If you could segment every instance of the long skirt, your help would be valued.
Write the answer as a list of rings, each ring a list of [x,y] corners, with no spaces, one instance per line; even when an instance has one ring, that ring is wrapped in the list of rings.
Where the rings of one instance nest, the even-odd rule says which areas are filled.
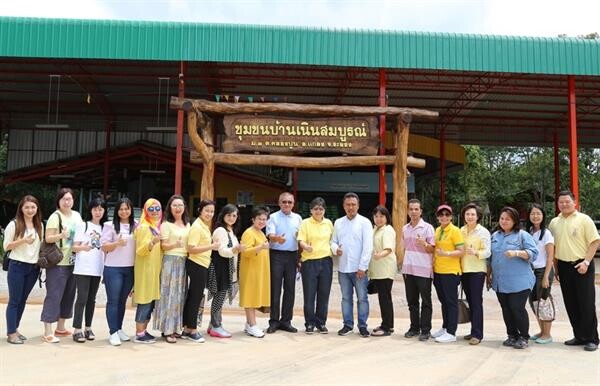
[[[187,281],[185,263],[187,257],[171,255],[165,255],[163,258],[163,264],[161,273],[160,298],[157,303],[154,313],[153,325],[154,329],[161,331],[164,335],[169,335],[175,333],[180,333],[183,327],[182,318],[185,301],[185,295],[187,291]]]

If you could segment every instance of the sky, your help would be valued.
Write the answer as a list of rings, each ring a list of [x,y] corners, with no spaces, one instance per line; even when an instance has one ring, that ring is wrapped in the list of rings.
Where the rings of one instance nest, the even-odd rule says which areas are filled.
[[[362,0],[217,0],[174,0],[168,1],[146,0],[95,0],[68,1],[64,0],[37,0],[25,1],[3,0],[0,6],[0,15],[58,18],[136,20],[301,26],[382,30],[441,32],[555,37],[560,34],[576,36],[600,31],[600,1],[564,0],[410,0]]]

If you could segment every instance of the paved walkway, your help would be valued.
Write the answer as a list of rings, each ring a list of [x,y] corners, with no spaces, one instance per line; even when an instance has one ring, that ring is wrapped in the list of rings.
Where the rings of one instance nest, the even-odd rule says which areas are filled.
[[[553,291],[560,307],[558,319],[553,326],[554,343],[542,346],[534,343],[524,351],[500,346],[506,333],[494,292],[485,292],[484,307],[486,312],[485,339],[479,346],[470,346],[463,340],[448,345],[402,338],[402,333],[408,325],[408,316],[401,277],[397,278],[394,287],[397,333],[389,337],[363,339],[356,334],[346,337],[338,337],[334,332],[341,327],[339,287],[334,275],[329,326],[332,333],[325,335],[290,334],[280,331],[263,339],[250,338],[242,333],[244,321],[243,313],[235,304],[226,309],[223,324],[235,334],[232,339],[221,340],[209,337],[204,345],[181,340],[174,345],[161,341],[152,345],[124,344],[120,347],[111,347],[106,340],[108,332],[104,314],[104,289],[99,294],[94,327],[98,340],[81,344],[65,338],[58,344],[52,345],[40,342],[42,327],[39,321],[43,291],[36,290],[26,310],[20,330],[30,338],[25,345],[15,346],[0,340],[0,384],[38,385],[45,384],[125,385],[138,384],[154,385],[165,384],[236,384],[286,385],[307,384],[325,385],[342,384],[395,385],[400,384],[435,385],[457,384],[478,385],[532,384],[555,385],[600,385],[600,350],[590,354],[579,347],[566,347],[561,342],[571,337],[571,329],[565,315],[558,286]],[[298,281],[294,325],[302,328],[301,287]],[[379,321],[377,298],[370,295],[371,308],[370,327],[376,326]],[[4,316],[6,296],[6,277],[4,273],[0,277],[0,311]],[[126,314],[125,327],[132,334],[134,311],[131,307]],[[434,299],[434,329],[440,326],[439,303]],[[468,333],[468,325],[460,325],[458,336]],[[266,327],[268,317],[261,315],[259,325]],[[1,317],[0,329],[5,330],[5,318]],[[532,318],[532,333],[537,331]]]

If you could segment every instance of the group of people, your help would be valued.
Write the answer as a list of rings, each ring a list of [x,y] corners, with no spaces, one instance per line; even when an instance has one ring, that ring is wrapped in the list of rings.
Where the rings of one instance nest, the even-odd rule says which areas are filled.
[[[64,187],[57,194],[56,209],[43,227],[39,201],[29,194],[20,200],[15,219],[6,226],[4,249],[11,252],[8,270],[7,342],[21,345],[27,339],[18,329],[28,296],[39,276],[38,257],[42,241],[57,244],[64,258],[56,265],[45,269],[46,294],[41,316],[44,327],[43,341],[53,344],[70,335],[78,344],[95,339],[92,326],[97,292],[102,278],[107,294],[106,314],[110,344],[116,346],[132,338],[122,329],[127,299],[132,292],[136,306],[134,343],[156,343],[156,337],[147,332],[150,320],[168,344],[184,338],[199,343],[206,341],[197,326],[201,323],[205,289],[212,300],[207,334],[216,338],[231,338],[231,333],[223,326],[222,309],[226,299],[231,304],[239,291],[239,304],[246,312],[245,334],[262,339],[266,333],[257,325],[256,310],[269,314],[268,335],[281,330],[296,334],[298,330],[292,324],[297,274],[301,274],[305,333],[328,333],[327,320],[334,265],[333,258],[338,259],[338,279],[342,296],[343,325],[337,334],[344,336],[354,332],[354,292],[357,300],[357,327],[361,337],[392,335],[394,331],[392,288],[397,269],[396,236],[388,209],[377,205],[369,219],[359,214],[360,199],[354,192],[343,197],[345,215],[333,223],[325,217],[325,200],[319,196],[310,202],[310,217],[303,219],[293,211],[295,196],[286,192],[279,195],[279,210],[271,214],[265,207],[255,207],[251,215],[252,225],[240,235],[240,215],[236,205],[226,204],[214,219],[216,207],[214,201],[201,200],[197,219],[191,224],[185,199],[173,194],[164,208],[157,199],[147,199],[139,222],[134,221],[132,201],[122,197],[115,207],[112,221],[107,221],[106,203],[99,197],[89,202],[83,219],[73,208],[74,192]],[[402,229],[405,253],[401,270],[410,314],[410,326],[404,337],[446,343],[456,341],[459,285],[464,291],[469,305],[471,331],[465,338],[474,346],[483,340],[483,285],[496,292],[508,334],[502,345],[523,349],[530,339],[540,344],[552,342],[551,321],[538,320],[541,332],[530,337],[526,304],[549,298],[553,278],[559,280],[574,337],[566,345],[583,345],[587,351],[597,350],[598,338],[595,305],[593,257],[600,240],[592,219],[577,211],[573,194],[562,191],[557,199],[561,213],[547,225],[543,207],[534,204],[529,211],[526,231],[521,229],[518,211],[508,206],[501,210],[497,229],[492,234],[480,224],[482,213],[477,204],[467,204],[459,213],[465,225],[460,229],[453,224],[453,209],[446,203],[436,209],[439,226],[435,229],[423,220],[421,203],[414,198],[407,203],[410,221]],[[369,293],[377,293],[381,314],[380,326],[368,331]],[[432,332],[432,283],[441,303],[443,323],[439,330]],[[64,323],[71,318],[73,331],[69,331]]]

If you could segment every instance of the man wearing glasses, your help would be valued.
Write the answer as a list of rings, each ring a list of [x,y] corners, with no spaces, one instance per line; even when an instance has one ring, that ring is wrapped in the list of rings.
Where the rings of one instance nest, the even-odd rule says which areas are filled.
[[[278,329],[294,333],[298,330],[291,325],[295,296],[295,281],[299,256],[297,237],[302,219],[297,213],[292,212],[294,205],[294,196],[290,193],[284,192],[279,197],[280,210],[271,215],[267,224],[266,233],[270,243],[270,258],[271,302],[269,326],[266,333],[275,333]],[[283,300],[282,297],[282,285],[283,287]]]

